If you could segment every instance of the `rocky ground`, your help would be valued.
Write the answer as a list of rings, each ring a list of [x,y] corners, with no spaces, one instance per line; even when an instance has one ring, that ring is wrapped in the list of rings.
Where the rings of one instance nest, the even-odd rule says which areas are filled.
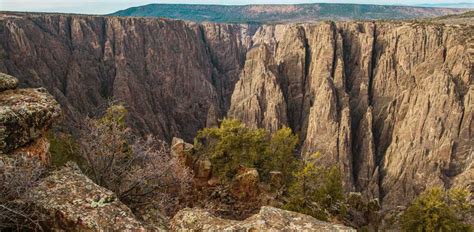
[[[258,213],[242,221],[221,219],[214,216],[203,210],[189,209],[183,209],[175,216],[171,222],[171,229],[178,231],[184,230],[201,231],[282,231],[280,230],[289,231],[339,231],[344,232],[357,231],[349,227],[323,222],[306,215],[266,206],[264,206]]]

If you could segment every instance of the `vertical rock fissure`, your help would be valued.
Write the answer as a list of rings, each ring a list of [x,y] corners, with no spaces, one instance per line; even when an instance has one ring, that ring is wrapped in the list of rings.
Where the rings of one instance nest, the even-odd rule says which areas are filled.
[[[107,22],[105,18],[103,19],[102,19],[100,23],[101,23],[101,33],[100,37],[101,51],[102,58],[104,61],[105,55],[106,44],[107,38]]]
[[[377,62],[377,50],[376,52],[377,44],[377,23],[373,22],[372,48],[371,55],[368,73],[369,73],[368,88],[368,107],[372,107],[373,101],[372,103],[373,95],[373,81],[374,81]],[[381,164],[382,159],[377,157],[379,145],[377,140],[372,136],[373,152],[374,157],[370,157],[373,159],[374,163],[373,172],[381,171],[380,162]],[[375,181],[378,186],[377,191],[378,189],[379,200],[382,204],[383,197],[382,193],[383,193],[382,189],[383,175],[379,173],[376,177]],[[366,129],[371,130],[372,135],[374,133],[373,122],[374,118],[373,116],[369,119],[372,120],[372,127]],[[372,173],[373,177],[375,173]]]
[[[331,74],[330,74],[333,81],[334,81],[335,75],[336,66],[337,58],[337,28],[334,22],[331,22],[331,28],[333,36],[332,40],[333,52],[332,63]],[[337,107],[339,106],[335,106]],[[336,108],[338,109],[340,108]]]
[[[463,107],[461,108],[462,112],[460,117],[461,117],[458,125],[458,129],[457,132],[458,132],[457,136],[459,137],[461,135],[462,127],[463,122],[466,110],[465,107]],[[462,101],[461,102],[464,106],[464,102]]]
[[[372,106],[372,97],[373,89],[372,91],[373,86],[372,85],[375,74],[376,58],[376,48],[377,34],[376,36],[377,31],[377,27],[376,23],[373,23],[373,39],[371,55],[371,61],[369,65],[369,71],[368,69],[369,76],[368,85],[368,105],[371,106]]]
[[[66,17],[66,26],[67,40],[68,40],[67,45],[69,46],[69,50],[72,51],[72,46],[73,48],[72,43],[72,17]]]
[[[225,103],[225,99],[223,87],[221,80],[218,80],[214,72],[215,69],[218,73],[222,73],[222,71],[219,67],[218,63],[212,53],[210,45],[207,39],[203,25],[199,25],[198,29],[199,31],[200,39],[201,39],[205,49],[206,55],[208,56],[210,65],[211,65],[211,82],[218,94],[219,105],[218,114],[220,114],[226,110]]]
[[[335,79],[336,66],[337,58],[337,28],[334,22],[331,22],[332,38],[333,55],[332,60],[331,74],[332,81],[331,79],[331,84],[333,84]],[[341,117],[339,101],[339,97],[340,93],[339,94],[336,88],[334,88],[334,90],[336,97],[337,98],[335,102],[337,125],[337,134],[338,135],[340,135]],[[336,137],[336,158],[337,162],[342,164],[340,157],[340,155],[341,157],[339,143],[340,145],[340,140],[339,136]]]
[[[306,29],[303,27],[301,27],[303,38],[304,47],[305,55],[304,72],[302,86],[302,100],[299,117],[300,130],[304,128],[302,124],[303,124],[303,118],[305,105],[306,95],[306,88],[307,82],[306,84],[309,75],[311,60],[311,48],[309,44],[308,38],[306,33]],[[302,132],[298,131],[297,133]]]

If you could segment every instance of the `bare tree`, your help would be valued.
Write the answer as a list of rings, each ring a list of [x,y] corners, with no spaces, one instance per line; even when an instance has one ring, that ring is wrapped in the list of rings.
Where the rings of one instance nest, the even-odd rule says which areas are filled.
[[[171,156],[170,150],[166,143],[150,136],[144,139],[139,139],[132,145],[133,161],[128,165],[131,167],[129,172],[127,173],[120,189],[120,198],[130,204],[141,204],[146,203],[147,199],[159,199],[164,208],[172,208],[176,203],[176,199],[181,197],[186,194],[191,186],[192,178],[192,174],[190,170],[175,157]]]
[[[15,230],[19,231],[28,230],[42,230],[40,223],[40,214],[29,200],[27,195],[33,187],[37,185],[40,178],[45,174],[46,170],[41,164],[39,160],[33,158],[20,155],[11,158],[5,157],[0,158],[0,231],[7,230]]]
[[[192,175],[189,169],[179,162],[176,157],[172,157],[168,145],[152,136],[144,138],[134,138],[125,124],[124,120],[126,112],[122,106],[110,106],[103,118],[97,119],[88,119],[81,130],[80,147],[80,152],[86,163],[86,173],[98,184],[115,192],[121,201],[129,205],[132,209],[159,200],[164,208],[174,207],[177,198],[181,197],[189,189],[192,179]]]

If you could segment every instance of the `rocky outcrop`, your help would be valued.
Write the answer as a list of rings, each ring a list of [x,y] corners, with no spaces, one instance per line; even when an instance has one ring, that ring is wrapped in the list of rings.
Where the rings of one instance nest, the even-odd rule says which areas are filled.
[[[279,86],[277,77],[272,69],[274,67],[269,58],[270,53],[266,45],[262,45],[254,48],[249,51],[245,65],[241,78],[235,88],[231,103],[231,107],[229,113],[230,117],[238,118],[246,122],[248,126],[268,128],[271,131],[275,131],[287,124],[286,108],[286,104],[284,100],[283,94]],[[253,78],[256,76],[260,78]]]
[[[232,182],[230,189],[231,194],[235,197],[240,200],[250,199],[254,199],[258,196],[259,192],[259,184],[260,180],[258,171],[254,168],[250,168],[240,167]]]
[[[469,171],[472,161],[473,150],[472,125],[472,110],[466,103],[467,97],[472,95],[472,80],[474,75],[469,55],[464,47],[473,34],[473,28],[442,27],[430,25],[408,24],[397,25],[383,24],[378,27],[375,46],[376,66],[373,71],[371,104],[373,107],[376,154],[379,160],[380,186],[384,204],[391,205],[406,203],[426,187],[437,185],[450,186],[455,177]],[[465,182],[465,187],[473,183]],[[460,132],[469,131],[469,135]]]
[[[52,173],[37,183],[32,180],[28,186],[20,186],[28,192],[18,194],[24,196],[17,202],[23,202],[38,211],[34,216],[39,218],[43,227],[53,230],[84,231],[115,230],[125,230],[144,231],[144,229],[125,205],[118,201],[113,193],[95,184],[83,174],[75,164],[70,164]],[[15,167],[14,165],[24,164],[31,165],[23,168],[30,171],[22,170],[26,176],[21,178],[39,178],[38,174],[33,172],[32,168],[44,170],[49,161],[49,143],[44,134],[61,113],[60,106],[44,88],[34,89],[16,89],[16,78],[0,73],[0,85],[2,89],[0,95],[0,171],[7,171],[6,175],[14,175],[7,170]],[[23,180],[12,180],[21,182]],[[8,201],[14,199],[3,199]],[[32,161],[37,163],[27,163]]]
[[[169,140],[176,135],[190,142],[197,130],[205,126],[215,126],[222,116],[231,116],[240,119],[250,126],[266,128],[273,131],[288,125],[299,136],[302,156],[310,160],[316,152],[323,154],[314,161],[322,164],[339,166],[344,176],[346,191],[359,191],[368,197],[380,197],[382,205],[387,207],[406,203],[425,188],[433,185],[454,186],[472,185],[472,150],[473,144],[472,111],[473,94],[472,43],[474,27],[466,25],[445,25],[421,22],[324,22],[318,23],[262,25],[201,24],[159,19],[49,15],[4,15],[0,23],[0,71],[19,76],[20,85],[45,87],[58,99],[70,121],[97,111],[108,99],[113,98],[124,102],[130,113],[129,121],[133,128],[143,133],[154,133]]]
[[[183,209],[175,215],[171,222],[171,229],[175,231],[189,230],[194,231],[280,231],[282,230],[287,231],[357,231],[354,229],[341,225],[324,222],[318,220],[310,216],[298,213],[275,208],[266,206],[261,208],[260,212],[242,221],[229,220],[216,217],[205,211],[200,209]]]
[[[206,183],[211,178],[212,172],[212,164],[208,158],[204,157],[199,157],[195,156],[194,151],[194,145],[187,143],[182,139],[174,137],[171,144],[171,155],[177,158],[180,162],[190,168],[193,172],[194,176],[198,182]]]
[[[141,223],[137,221],[129,208],[119,201],[111,191],[97,185],[93,181],[86,177],[74,163],[68,163],[66,166],[54,172],[46,178],[41,181],[29,194],[31,199],[39,209],[51,218],[48,222],[48,228],[56,230],[79,231],[146,231]]]
[[[7,154],[14,155],[14,153],[20,153],[38,157],[46,163],[48,162],[48,156],[49,142],[45,139],[44,135],[46,131],[51,125],[53,121],[59,117],[60,113],[60,106],[51,95],[48,94],[44,88],[32,89],[16,89],[16,78],[0,73],[0,85],[3,89],[0,93],[0,154]]]
[[[0,91],[2,91],[10,89],[14,89],[16,88],[18,84],[18,80],[15,78],[9,75],[2,73],[0,73]]]

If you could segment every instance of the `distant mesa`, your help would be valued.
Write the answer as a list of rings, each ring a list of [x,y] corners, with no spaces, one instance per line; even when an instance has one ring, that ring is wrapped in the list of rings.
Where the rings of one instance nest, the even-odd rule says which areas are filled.
[[[129,8],[110,14],[116,16],[131,16],[158,17],[178,19],[200,22],[206,21],[210,22],[231,23],[266,23],[289,22],[307,22],[325,20],[363,20],[386,19],[408,19],[434,17],[442,16],[450,14],[457,14],[469,11],[469,4],[462,4],[457,8],[444,8],[437,6],[399,6],[379,5],[357,4],[346,4],[318,3],[316,4],[272,5],[205,5],[183,4],[153,4]]]

